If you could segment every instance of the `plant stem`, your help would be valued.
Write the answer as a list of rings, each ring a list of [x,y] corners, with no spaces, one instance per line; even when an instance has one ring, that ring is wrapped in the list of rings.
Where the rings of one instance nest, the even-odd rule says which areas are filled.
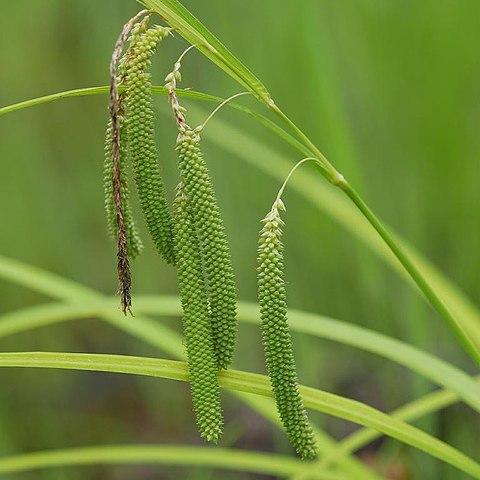
[[[325,178],[333,184],[337,184],[343,178],[337,170],[333,166],[326,157],[289,117],[272,101],[268,106],[283,120],[310,151],[312,155],[318,159],[323,168],[320,170]]]
[[[401,246],[397,243],[389,232],[359,195],[346,180],[341,180],[337,185],[354,203],[365,217],[378,233],[401,263],[434,308],[441,316],[445,318],[465,349],[476,363],[480,366],[480,351],[470,338],[446,305],[433,289]]]

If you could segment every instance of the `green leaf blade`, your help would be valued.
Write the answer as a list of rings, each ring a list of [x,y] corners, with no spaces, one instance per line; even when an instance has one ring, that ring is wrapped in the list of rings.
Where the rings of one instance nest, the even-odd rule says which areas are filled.
[[[210,31],[189,11],[179,2],[175,0],[138,0],[141,4],[157,13],[162,17],[180,34],[191,44],[196,46],[203,54],[266,104],[269,105],[271,101],[270,95],[263,84],[243,63],[239,61],[215,35]]]
[[[300,391],[307,406],[315,410],[376,429],[392,437],[429,454],[451,465],[475,478],[480,480],[480,464],[461,452],[447,444],[418,429],[362,403],[336,395],[307,387],[301,387]],[[185,363],[169,360],[117,355],[71,353],[58,352],[14,352],[10,353],[0,353],[0,367],[43,368],[95,371],[149,376],[182,381],[188,381],[188,371]],[[220,385],[224,388],[271,397],[272,393],[268,377],[262,375],[232,370],[219,373]]]

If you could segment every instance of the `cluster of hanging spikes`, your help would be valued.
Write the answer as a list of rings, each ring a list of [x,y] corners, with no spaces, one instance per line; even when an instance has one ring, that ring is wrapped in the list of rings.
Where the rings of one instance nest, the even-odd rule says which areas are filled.
[[[175,85],[180,79],[181,60],[190,47],[182,55],[165,81],[179,134],[176,145],[180,182],[177,186],[172,216],[169,209],[157,161],[157,151],[155,143],[150,74],[147,70],[157,46],[172,30],[158,25],[148,29],[149,12],[145,10],[136,15],[125,26],[115,48],[111,66],[112,85],[110,103],[111,118],[107,127],[105,154],[104,185],[108,227],[111,235],[116,237],[119,279],[123,311],[131,310],[129,256],[133,258],[141,253],[143,246],[137,231],[130,206],[126,168],[131,161],[141,206],[147,226],[157,249],[167,262],[177,267],[184,318],[183,323],[193,405],[200,434],[208,441],[218,442],[223,432],[223,416],[217,372],[231,363],[236,335],[236,292],[232,266],[225,231],[207,166],[200,149],[200,134],[208,121],[224,104],[245,92],[232,96],[217,107],[202,125],[192,129],[185,120],[185,109],[179,105]],[[258,250],[258,292],[261,315],[261,326],[267,366],[278,411],[290,441],[302,458],[316,457],[316,441],[299,391],[291,338],[288,330],[282,235],[283,222],[279,213],[285,209],[281,196],[293,172],[304,162],[317,159],[308,157],[299,162],[291,171],[279,192],[270,212],[263,221]],[[123,57],[119,57],[127,36],[130,45]],[[117,83],[124,86],[122,93],[118,93]],[[119,74],[117,78],[116,65],[119,59]]]
[[[130,160],[132,164],[137,191],[146,223],[158,251],[168,263],[174,263],[173,226],[157,161],[157,152],[154,138],[153,105],[150,75],[147,70],[151,62],[151,58],[160,42],[171,32],[171,28],[156,26],[148,28],[149,15],[147,10],[143,10],[126,23],[116,43],[110,67],[111,82],[110,95],[110,119],[107,126],[105,149],[104,179],[104,188],[108,230],[117,240],[117,266],[122,309],[125,314],[131,308],[131,281],[129,257],[133,258],[141,253],[143,246],[134,223],[129,200],[129,192],[126,168]],[[122,58],[119,57],[128,38],[129,47]],[[122,93],[118,93],[118,84],[124,87]],[[143,15],[143,19],[137,22]]]
[[[171,32],[168,28],[156,26],[148,28],[149,16],[136,23],[131,21],[125,26],[114,53],[113,65],[123,42],[128,38],[130,47],[118,62],[119,76],[115,72],[113,85],[123,85],[122,93],[111,95],[115,107],[107,129],[105,153],[105,195],[109,232],[117,238],[118,248],[120,293],[124,312],[130,309],[130,279],[128,257],[136,257],[141,251],[142,245],[133,220],[125,168],[131,162],[142,209],[147,226],[157,249],[167,262],[177,267],[184,317],[184,332],[194,411],[201,436],[209,441],[218,442],[223,430],[223,418],[217,372],[231,363],[236,335],[236,292],[231,261],[225,231],[209,174],[198,146],[200,135],[185,124],[177,145],[179,160],[180,183],[177,188],[173,214],[170,214],[158,165],[155,141],[150,75],[147,70],[156,47]],[[116,139],[114,124],[118,129]]]

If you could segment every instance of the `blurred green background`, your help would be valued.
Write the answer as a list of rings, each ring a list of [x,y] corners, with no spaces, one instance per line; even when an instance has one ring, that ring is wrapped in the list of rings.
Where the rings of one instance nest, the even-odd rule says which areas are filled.
[[[437,265],[476,302],[480,301],[478,249],[479,244],[480,112],[480,4],[474,0],[298,0],[187,0],[183,2],[266,84],[275,99],[365,197],[377,213]],[[114,244],[106,235],[102,193],[103,136],[107,114],[107,96],[67,99],[0,117],[0,156],[1,254],[36,265],[111,295],[116,289]],[[187,385],[159,380],[77,372],[1,370],[0,375],[0,455],[44,449],[95,444],[148,442],[198,444]],[[412,288],[345,230],[303,198],[287,190],[286,258],[290,306],[375,329],[437,354],[470,371],[470,364],[445,326]],[[140,8],[133,0],[28,0],[0,3],[0,29],[2,33],[0,106],[58,91],[108,84],[108,65],[113,45],[123,23]],[[433,386],[393,364],[366,353],[326,341],[294,337],[301,382],[390,410],[431,390]],[[204,147],[224,215],[241,299],[255,301],[256,234],[280,184],[211,143],[207,128]],[[45,328],[1,340],[1,351],[40,350],[117,353],[155,356],[159,353],[96,319]],[[380,441],[359,453],[366,461],[388,466],[382,471],[392,479],[462,479],[467,477],[431,458],[392,441]],[[111,466],[53,470],[16,475],[14,479],[173,479],[248,478],[244,475],[198,469]],[[284,435],[239,402],[225,395],[227,426],[223,446],[291,453]],[[480,426],[468,407],[459,405],[419,421],[418,425],[474,457],[478,452]],[[134,293],[177,293],[175,272],[155,255],[146,234],[146,252],[134,264]],[[191,52],[184,62],[182,86],[223,96],[238,92],[240,87],[198,53]],[[161,159],[170,195],[176,182],[174,145],[175,133],[164,96],[156,98]],[[258,327],[241,326],[235,366],[252,371],[265,371]],[[224,109],[218,116],[295,161],[299,155],[241,113]],[[0,280],[0,311],[5,312],[49,300]],[[159,85],[186,44],[179,37],[164,43],[153,67],[154,83]],[[356,428],[350,424],[318,415],[314,419],[338,439]],[[212,106],[201,103],[202,115],[191,116],[192,123],[200,123]],[[179,330],[179,321],[161,319]],[[245,98],[241,102],[256,107],[255,101]]]

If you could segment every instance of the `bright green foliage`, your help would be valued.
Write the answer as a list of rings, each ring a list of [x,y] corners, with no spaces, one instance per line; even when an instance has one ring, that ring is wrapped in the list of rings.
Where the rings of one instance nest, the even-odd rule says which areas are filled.
[[[316,456],[316,445],[313,431],[308,419],[299,390],[291,337],[287,320],[286,289],[284,274],[283,246],[281,241],[283,221],[281,220],[279,210],[284,210],[284,206],[281,200],[277,199],[268,215],[263,220],[264,226],[261,231],[258,252],[258,292],[261,315],[261,324],[267,367],[278,411],[289,438],[299,455],[304,458],[312,458]]]
[[[181,183],[177,188],[174,206],[175,222],[175,232],[177,267],[184,318],[184,333],[193,404],[200,433],[205,439],[216,443],[222,435],[223,427],[223,417],[221,405],[218,378],[218,369],[212,343],[211,328],[211,322],[202,271],[202,262],[195,227],[192,221],[185,192]]]
[[[184,124],[179,135],[176,148],[179,158],[179,168],[182,181],[189,200],[189,206],[197,234],[204,270],[204,277],[211,311],[213,344],[219,368],[227,368],[231,362],[233,354],[237,327],[236,320],[236,291],[231,260],[225,230],[208,170],[199,147],[200,138],[199,134]]]
[[[126,171],[127,167],[128,148],[126,144],[127,138],[127,127],[125,118],[121,118],[119,159],[122,182],[122,200],[124,217],[127,236],[127,250],[130,257],[134,258],[140,254],[144,248],[134,222],[129,200],[129,191],[128,184],[126,180],[127,175]],[[113,187],[112,183],[113,165],[111,149],[112,125],[110,120],[107,125],[105,143],[104,182],[105,205],[107,216],[108,231],[113,238],[116,238],[117,227],[115,210],[113,200]]]
[[[163,182],[157,161],[157,151],[154,135],[154,123],[153,104],[151,90],[151,75],[146,71],[151,63],[151,58],[160,42],[169,32],[169,28],[155,26],[145,31],[145,22],[140,22],[132,31],[130,48],[125,56],[121,66],[125,79],[126,93],[125,93],[128,123],[128,145],[134,171],[134,176],[142,209],[147,226],[158,251],[169,263],[174,263],[173,226],[165,194]]]

